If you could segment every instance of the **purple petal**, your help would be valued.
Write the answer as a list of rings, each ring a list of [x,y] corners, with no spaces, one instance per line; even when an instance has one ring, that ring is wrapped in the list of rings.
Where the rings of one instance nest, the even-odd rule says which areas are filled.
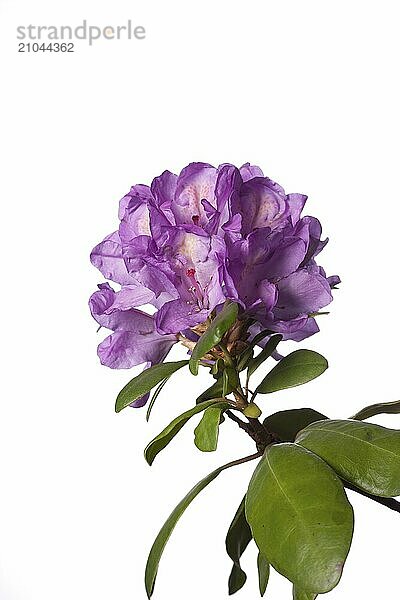
[[[308,314],[316,312],[331,302],[333,298],[331,293],[329,284],[325,278],[318,274],[310,273],[307,269],[303,269],[283,279],[278,284],[279,294],[277,304],[274,310],[274,314],[279,318],[286,319],[291,319],[303,314]]]
[[[232,165],[226,164],[218,166],[218,175],[215,187],[215,194],[217,210],[212,214],[210,208],[207,214],[210,220],[208,224],[203,227],[208,233],[213,235],[218,234],[222,234],[221,228],[230,220],[230,208],[233,197],[238,198],[239,193],[242,183],[242,178],[237,168]]]
[[[276,286],[268,281],[264,280],[259,283],[259,296],[267,312],[271,311],[271,310],[276,304],[278,296],[278,292]]]
[[[155,331],[146,332],[136,331],[135,332],[118,330],[113,333],[104,340],[98,347],[98,355],[102,364],[114,369],[127,369],[143,363],[147,363],[156,364],[163,361],[174,343],[177,341],[176,336],[168,335],[161,335]]]
[[[266,264],[266,272],[268,273],[268,277],[273,279],[285,277],[294,272],[299,266],[303,260],[306,252],[306,243],[300,238],[293,237],[283,238],[281,243],[277,244]]]
[[[232,203],[233,213],[239,212],[242,216],[243,223],[242,230],[242,234],[246,235],[256,228],[262,228],[269,227],[272,229],[279,229],[287,223],[288,217],[288,209],[285,195],[281,187],[268,178],[257,177],[244,183],[241,189],[239,201],[233,198]]]
[[[333,276],[329,276],[327,279],[328,282],[331,288],[332,288],[340,284],[341,282],[341,280],[339,276],[335,275]]]
[[[301,213],[307,200],[307,196],[302,194],[296,193],[292,193],[287,195],[287,200],[289,208],[291,219],[292,225],[294,225],[299,221]]]
[[[212,309],[205,309],[199,310],[185,301],[179,299],[164,304],[156,314],[156,325],[158,331],[169,334],[183,331],[205,321],[210,313]]]
[[[136,198],[139,204],[143,203],[146,204],[151,199],[151,195],[150,188],[146,185],[139,184],[131,187],[130,192],[121,199],[119,205],[119,219],[122,220],[124,216],[126,209],[132,198]]]
[[[124,286],[121,290],[116,293],[113,302],[106,312],[109,314],[117,310],[125,311],[134,308],[155,303],[155,296],[154,292],[139,284]]]
[[[257,177],[264,177],[264,175],[262,171],[258,166],[252,165],[250,163],[246,163],[240,167],[240,173],[242,177],[244,182],[254,178]]]
[[[176,192],[177,182],[177,176],[169,171],[164,171],[161,175],[153,180],[151,188],[154,200],[149,204],[151,234],[158,243],[162,233],[162,227],[166,226],[175,225],[175,217],[172,211],[172,204]]]
[[[215,206],[215,187],[217,176],[217,169],[210,165],[205,163],[192,163],[183,169],[178,178],[177,183],[177,187],[174,201],[171,207],[173,213],[174,213],[177,224],[193,224],[203,226],[208,223],[207,216],[202,201],[206,200],[213,206]]]
[[[114,232],[108,236],[91,251],[90,259],[93,265],[98,268],[105,278],[113,281],[122,285],[128,284],[132,283],[132,279],[127,270],[122,254],[122,246],[120,237],[118,232]]]
[[[302,264],[305,265],[317,255],[321,252],[328,242],[328,239],[321,241],[320,236],[321,238],[322,228],[320,222],[316,218],[307,216],[302,218],[296,225],[296,233],[300,235],[300,230],[307,231],[308,243],[308,247],[307,252]]]
[[[99,290],[93,293],[89,300],[89,305],[92,315],[97,322],[102,326],[112,330],[124,330],[135,333],[135,332],[148,333],[154,331],[154,318],[151,316],[139,310],[134,309],[130,310],[116,310],[113,305],[118,295],[111,287],[108,283],[98,285]]]

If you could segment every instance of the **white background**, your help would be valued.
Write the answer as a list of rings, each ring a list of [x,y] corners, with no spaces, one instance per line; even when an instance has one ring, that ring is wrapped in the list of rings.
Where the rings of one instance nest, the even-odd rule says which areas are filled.
[[[320,257],[329,274],[339,273],[343,280],[328,317],[320,318],[322,332],[301,345],[321,351],[330,361],[328,373],[311,384],[261,400],[265,414],[284,408],[311,406],[335,417],[347,417],[366,404],[399,398],[399,165],[398,2],[382,1],[267,0],[180,2],[176,0],[101,1],[0,0],[2,192],[2,358],[0,434],[0,600],[144,600],[143,573],[148,550],[165,517],[193,484],[218,465],[254,451],[251,442],[228,421],[222,428],[218,453],[203,456],[192,444],[193,426],[188,425],[149,469],[141,453],[146,443],[178,413],[190,407],[205,382],[180,372],[162,395],[148,425],[143,411],[113,412],[115,395],[135,372],[109,370],[98,363],[95,346],[104,337],[88,314],[87,298],[102,278],[89,263],[90,248],[117,226],[117,202],[133,183],[147,183],[166,168],[177,171],[191,161],[256,163],[289,191],[309,194],[307,212],[319,217],[331,242]],[[230,562],[223,551],[226,530],[245,489],[254,463],[225,472],[200,495],[182,518],[165,551],[156,586],[155,599],[226,599]],[[398,594],[398,547],[400,515],[351,494],[357,516],[354,542],[340,585],[329,595],[334,600],[353,598],[396,598]],[[83,19],[98,25],[124,24],[128,18],[148,29],[146,41],[101,41],[90,47],[80,41],[74,54],[17,53],[17,25],[79,25]],[[250,579],[237,598],[244,600],[258,597],[254,546],[242,559]],[[266,596],[272,600],[291,598],[290,584],[274,573]],[[392,427],[400,427],[400,415],[375,420]],[[184,350],[175,349],[172,358],[184,355]]]

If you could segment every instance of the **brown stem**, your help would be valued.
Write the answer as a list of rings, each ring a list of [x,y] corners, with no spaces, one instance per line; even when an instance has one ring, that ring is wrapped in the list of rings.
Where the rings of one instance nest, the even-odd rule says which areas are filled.
[[[238,424],[240,428],[241,428],[248,433],[249,429],[249,424],[243,421],[230,410],[227,410],[225,414],[232,420]]]
[[[232,461],[226,464],[221,469],[225,469],[251,461],[261,457],[263,453],[262,452],[258,452],[251,455]]]
[[[233,413],[229,410],[225,413],[230,419],[237,423],[239,427],[245,431],[253,440],[256,444],[257,448],[259,452],[263,453],[266,447],[272,443],[276,442],[275,436],[267,431],[259,421],[258,419],[248,418],[248,423],[243,421]]]
[[[364,491],[358,488],[350,483],[343,481],[344,486],[349,489],[374,501],[396,512],[400,512],[400,502],[399,502],[393,498],[386,498],[377,496]]]

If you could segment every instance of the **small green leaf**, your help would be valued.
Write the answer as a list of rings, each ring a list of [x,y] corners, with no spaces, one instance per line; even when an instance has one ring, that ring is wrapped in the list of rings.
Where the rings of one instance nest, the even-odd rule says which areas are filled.
[[[270,446],[257,466],[249,485],[245,503],[246,517],[259,550],[274,568],[298,587],[316,593],[325,593],[334,588],[340,579],[342,571],[350,546],[353,528],[353,513],[344,491],[342,482],[324,461],[314,454],[293,443],[285,443]]]
[[[303,408],[301,409],[295,409],[280,411],[269,416],[264,420],[263,424],[267,431],[274,434],[280,441],[287,442],[293,442],[299,431],[300,431],[311,423],[325,419],[328,417],[310,408]]]
[[[263,597],[265,593],[268,584],[270,572],[270,566],[268,562],[263,555],[259,551],[257,559],[258,575],[259,585],[259,589],[261,597]]]
[[[400,413],[400,401],[392,401],[394,402],[380,403],[370,405],[364,408],[351,417],[351,419],[358,420],[364,420],[379,414],[396,414]]]
[[[313,593],[303,591],[293,586],[293,600],[315,600],[317,597],[317,595]]]
[[[163,388],[167,382],[169,380],[170,376],[166,378],[159,384],[150,400],[147,410],[146,416],[146,420],[148,423],[153,408],[156,401]]]
[[[219,398],[223,399],[222,398],[223,385],[222,384],[222,375],[214,384],[203,392],[196,400],[196,404],[199,404],[207,400]]]
[[[219,372],[223,369],[224,363],[224,361],[220,358],[218,358],[213,364],[211,368],[211,374],[216,376],[218,377]]]
[[[375,424],[347,420],[325,420],[310,425],[298,434],[296,442],[322,458],[326,462],[338,473],[340,477],[368,493],[385,497],[394,497],[400,495],[400,431],[386,428]]]
[[[248,367],[248,373],[247,377],[250,378],[252,374],[256,371],[261,364],[270,357],[275,350],[281,340],[283,336],[279,334],[280,335],[275,335],[270,338],[265,346],[259,354],[249,362]]]
[[[262,413],[261,409],[260,409],[256,403],[252,402],[250,402],[243,410],[244,415],[247,417],[256,419],[259,418]]]
[[[245,498],[243,498],[229,528],[226,538],[226,549],[229,556],[234,563],[230,574],[228,584],[230,596],[242,588],[245,583],[247,578],[246,574],[242,569],[240,563],[240,559],[252,538],[251,530],[246,520],[245,513]]]
[[[253,351],[256,345],[257,345],[267,336],[272,333],[268,330],[263,330],[255,336],[248,346],[239,356],[237,362],[239,372],[243,371],[247,366],[249,362],[253,356]]]
[[[210,483],[223,471],[231,467],[253,459],[256,455],[230,462],[218,468],[207,476],[194,486],[177,506],[164,524],[156,538],[150,551],[146,566],[145,577],[145,585],[148,598],[150,598],[153,592],[159,564],[164,549],[176,525],[183,513],[189,505],[204,488]]]
[[[308,350],[297,350],[280,360],[278,364],[269,372],[257,388],[254,395],[258,393],[265,394],[304,384],[314,379],[323,373],[327,369],[328,364],[325,358],[316,352]]]
[[[115,411],[118,413],[136,400],[144,395],[162,381],[184,366],[188,364],[189,360],[181,360],[183,361],[161,363],[153,366],[145,370],[131,380],[119,393],[116,400]]]
[[[197,375],[199,363],[200,359],[219,343],[224,335],[236,321],[238,313],[238,305],[235,303],[230,303],[225,306],[218,314],[200,338],[193,350],[189,363],[190,370],[193,375]]]
[[[230,404],[226,402],[220,402],[213,400],[209,400],[197,405],[189,410],[180,415],[176,418],[157,436],[148,444],[145,450],[145,458],[150,466],[159,452],[164,449],[182,428],[191,417],[212,406],[223,409],[229,408]]]
[[[221,415],[223,408],[211,406],[205,410],[201,420],[199,424],[194,431],[195,435],[195,444],[198,449],[204,452],[211,452],[217,449],[218,438]]]

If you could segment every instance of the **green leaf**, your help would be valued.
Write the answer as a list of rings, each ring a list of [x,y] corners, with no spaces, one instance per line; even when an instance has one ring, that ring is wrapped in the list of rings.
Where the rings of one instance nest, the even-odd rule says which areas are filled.
[[[226,402],[220,402],[213,400],[209,400],[197,405],[189,410],[180,415],[176,418],[157,436],[148,444],[145,450],[145,458],[150,466],[159,452],[164,449],[182,428],[191,417],[203,411],[212,406],[223,409],[229,408],[230,404]]]
[[[293,442],[299,431],[300,431],[311,423],[325,419],[328,417],[310,408],[303,408],[301,409],[294,409],[277,412],[267,417],[263,423],[264,427],[271,433],[275,434],[280,441],[289,442]]]
[[[224,362],[222,358],[218,358],[213,364],[211,368],[211,373],[214,377],[214,374],[218,379],[219,374],[220,370],[221,372],[224,366]]]
[[[146,369],[137,376],[132,379],[119,393],[116,400],[115,411],[119,412],[128,406],[133,402],[147,393],[158,384],[165,379],[184,366],[188,364],[188,359],[176,362],[167,362],[158,364]]]
[[[225,397],[227,396],[228,392],[229,382],[229,378],[228,371],[225,369],[222,374],[222,396]]]
[[[231,467],[253,459],[257,456],[255,455],[230,462],[218,468],[207,476],[194,486],[177,506],[164,524],[156,538],[150,551],[146,566],[145,577],[145,585],[148,598],[150,598],[153,592],[159,564],[163,552],[167,542],[170,537],[172,532],[183,513],[189,505],[204,488],[210,483],[223,471]]]
[[[238,313],[238,305],[235,303],[230,303],[225,306],[218,314],[200,338],[193,350],[189,363],[190,370],[193,375],[197,375],[199,363],[200,359],[219,343],[224,335],[236,321]]]
[[[222,380],[222,375],[214,384],[203,392],[196,400],[196,404],[199,404],[207,400],[219,398],[222,399],[222,393],[223,389]]]
[[[198,449],[204,452],[211,452],[217,449],[218,438],[221,415],[223,408],[211,406],[205,410],[201,420],[194,432],[195,434],[195,444]]]
[[[400,413],[400,401],[392,401],[394,402],[380,403],[370,405],[364,408],[351,417],[351,419],[358,420],[363,420],[379,414],[396,414]]]
[[[256,371],[261,364],[270,357],[275,350],[281,340],[283,336],[279,334],[280,335],[275,335],[270,338],[265,346],[259,354],[249,362],[248,369],[248,373],[247,377],[250,378],[252,374]]]
[[[229,556],[234,563],[230,574],[228,584],[230,596],[242,588],[245,583],[247,578],[246,574],[242,569],[240,563],[240,559],[252,538],[251,530],[246,520],[245,513],[245,498],[243,498],[229,528],[226,538],[226,549]]]
[[[257,558],[258,575],[259,583],[259,589],[261,597],[263,597],[265,593],[268,584],[270,572],[270,566],[268,562],[260,551]]]
[[[317,595],[313,593],[303,591],[293,586],[293,600],[315,600],[317,597]]]
[[[327,369],[328,364],[325,358],[316,352],[308,350],[297,350],[280,360],[278,364],[269,372],[257,388],[254,395],[258,393],[265,394],[300,385],[312,380],[322,374]]]
[[[153,408],[156,401],[163,388],[167,382],[169,380],[170,376],[166,378],[158,385],[149,403],[146,415],[146,420],[148,423]]]
[[[326,593],[337,585],[350,547],[353,528],[353,513],[340,480],[327,464],[314,454],[293,443],[271,445],[259,463],[250,482],[246,498],[246,517],[259,550],[275,569],[301,589],[316,593]]]
[[[237,362],[239,372],[243,371],[247,367],[248,363],[253,357],[253,351],[256,345],[257,345],[267,336],[272,333],[268,330],[263,330],[255,336],[248,346],[239,356]]]
[[[386,428],[375,424],[347,420],[327,420],[312,424],[299,433],[296,439],[297,443],[318,455],[326,462],[344,479],[370,494],[386,497],[394,497],[400,495],[400,431]]]

